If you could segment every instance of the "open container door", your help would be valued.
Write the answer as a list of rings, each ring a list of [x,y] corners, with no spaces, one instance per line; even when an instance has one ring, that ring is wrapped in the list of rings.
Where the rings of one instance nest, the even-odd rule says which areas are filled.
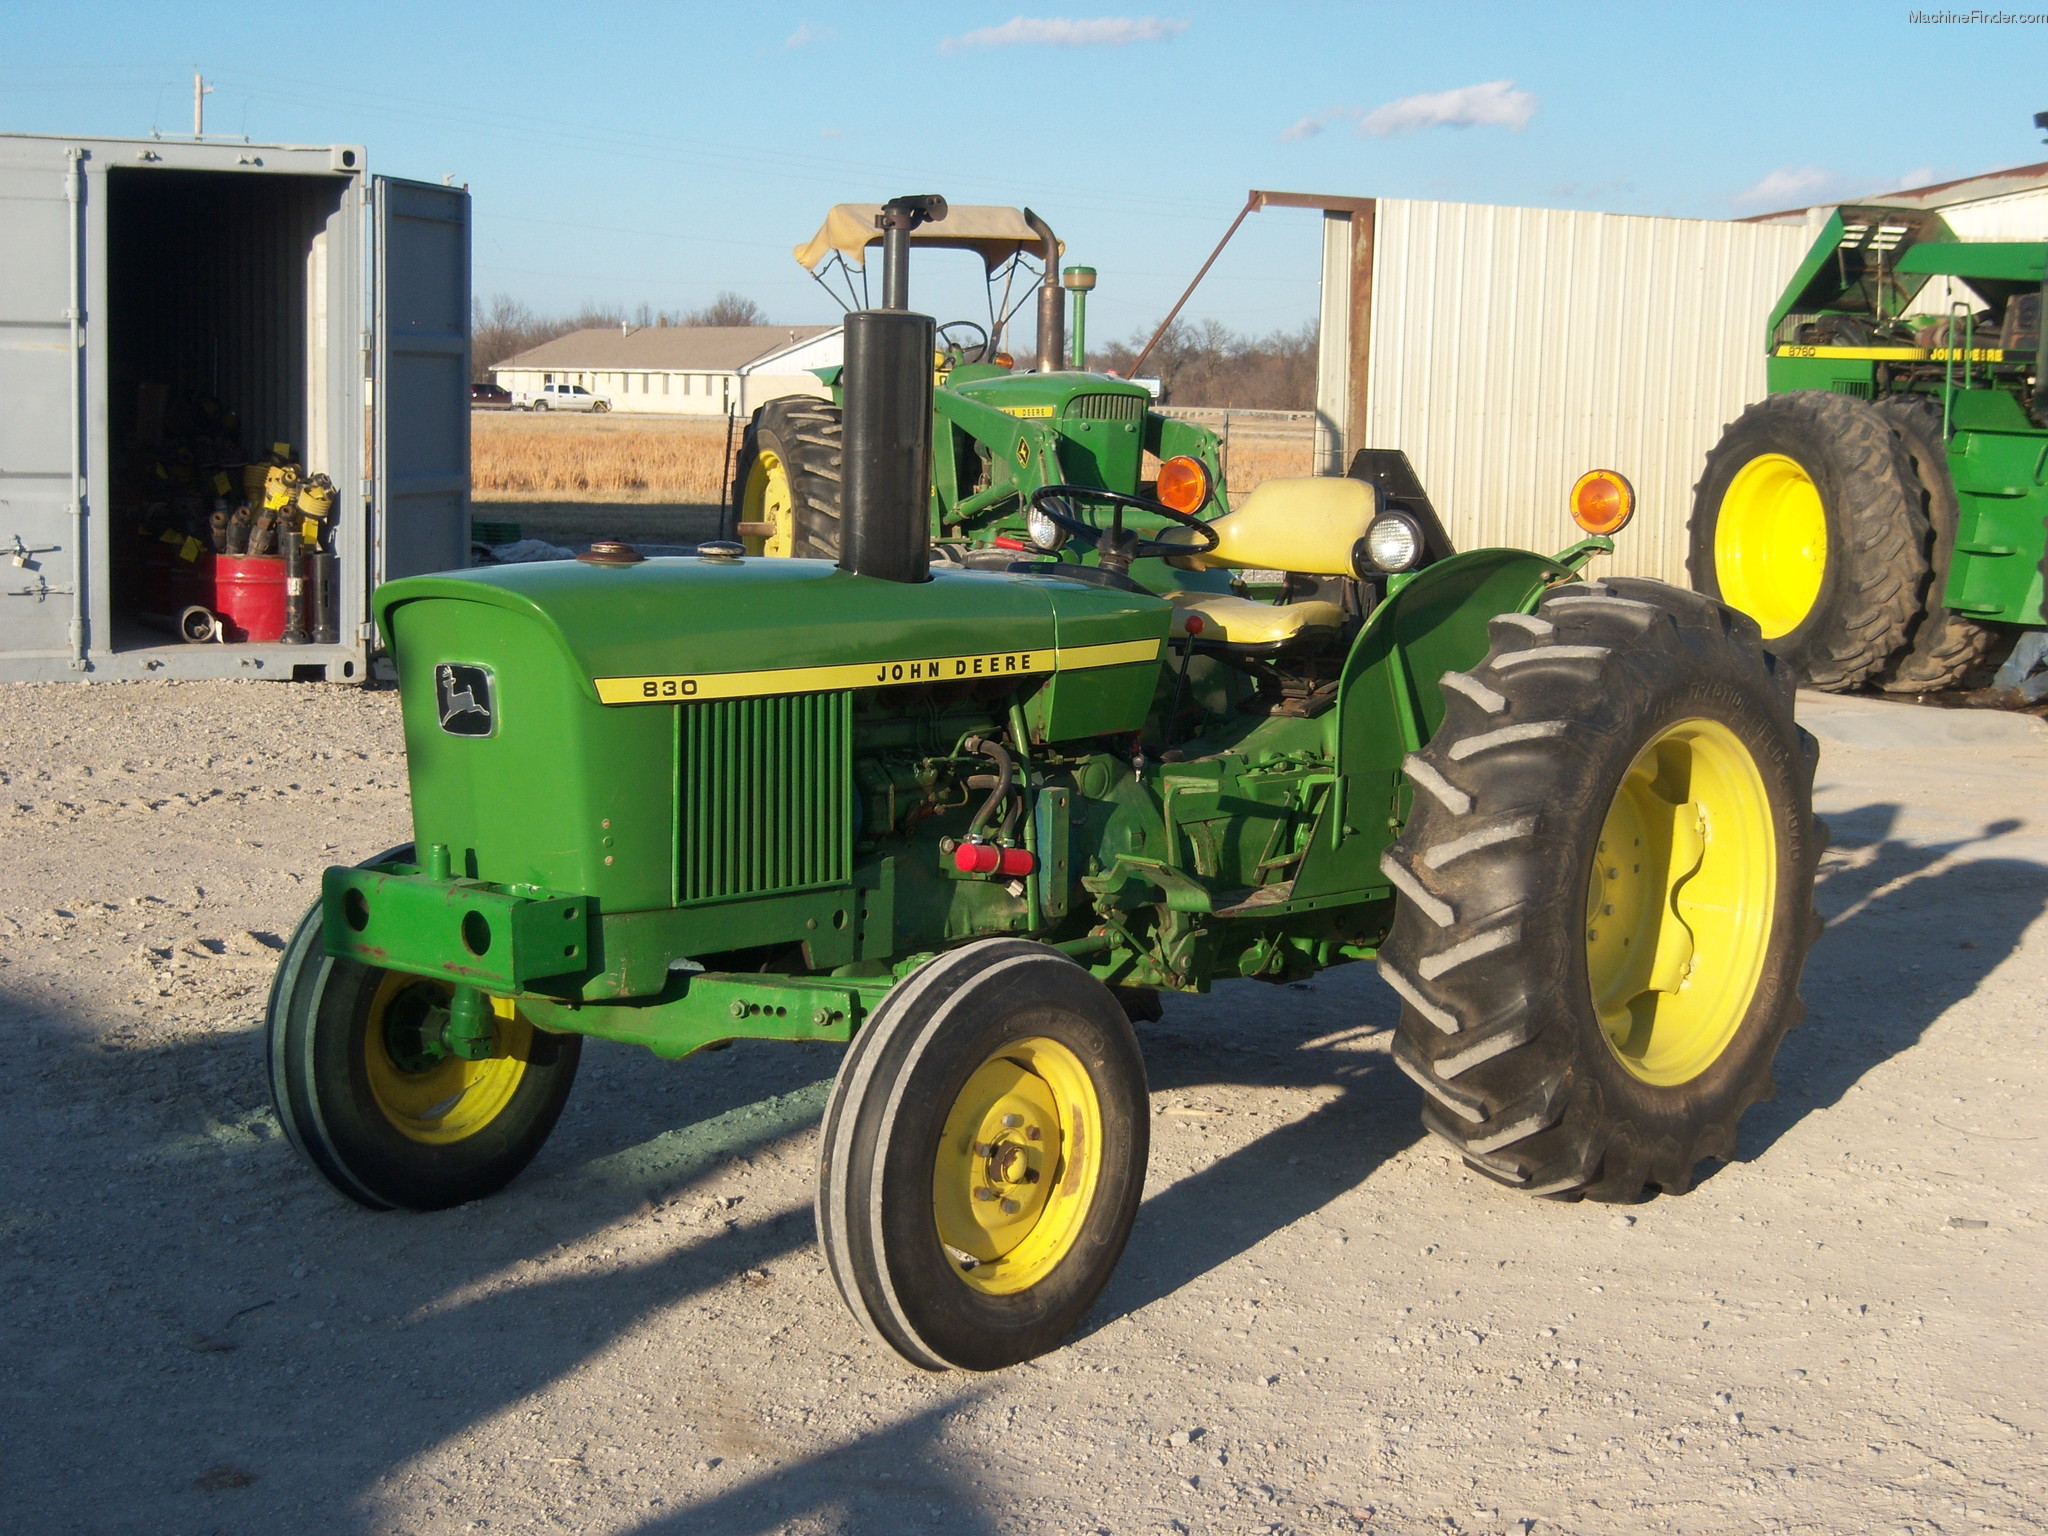
[[[0,149],[0,339],[0,568],[0,655],[46,658],[81,670],[84,665],[84,481],[84,172],[82,151],[56,140],[16,140]]]
[[[377,533],[372,577],[377,581],[468,566],[470,546],[470,198],[464,189],[374,177],[374,442],[373,503]]]

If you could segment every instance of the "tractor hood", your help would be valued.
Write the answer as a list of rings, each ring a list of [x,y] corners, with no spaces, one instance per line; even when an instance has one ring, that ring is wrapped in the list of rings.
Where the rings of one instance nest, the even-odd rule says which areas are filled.
[[[908,586],[851,574],[826,561],[753,558],[727,561],[682,557],[617,566],[554,560],[402,579],[380,587],[373,602],[379,627],[400,667],[462,658],[408,654],[409,606],[450,601],[499,608],[539,625],[569,661],[587,693],[602,704],[619,706],[1072,671],[1157,661],[1171,609],[1157,597],[1058,580],[984,572],[935,570],[930,581]]]

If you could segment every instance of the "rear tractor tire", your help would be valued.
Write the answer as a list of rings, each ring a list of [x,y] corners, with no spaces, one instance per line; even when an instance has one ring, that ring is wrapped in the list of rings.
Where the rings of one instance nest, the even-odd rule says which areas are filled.
[[[1709,453],[1694,498],[1688,567],[1694,588],[1747,614],[1758,623],[1766,646],[1787,663],[1801,684],[1839,692],[1871,680],[1906,646],[1929,584],[1929,528],[1919,477],[1889,417],[1868,402],[1823,390],[1776,394],[1746,409]]]
[[[997,1370],[1054,1349],[1074,1330],[1104,1288],[1127,1241],[1142,1191],[1148,1151],[1149,1109],[1142,1058],[1124,1008],[1106,987],[1066,957],[1030,941],[991,938],[936,956],[898,984],[853,1039],[828,1104],[821,1137],[817,1225],[832,1277],[849,1310],[884,1344],[923,1369]]]
[[[785,557],[837,559],[839,553],[843,466],[841,413],[834,403],[801,395],[773,400],[759,409],[746,429],[736,460],[733,499],[739,526],[735,531],[749,553]]]
[[[1404,1004],[1394,1057],[1425,1091],[1424,1122],[1479,1173],[1535,1195],[1625,1202],[1687,1190],[1702,1157],[1733,1158],[1740,1115],[1772,1092],[1771,1064],[1786,1031],[1801,1017],[1798,978],[1819,926],[1810,895],[1823,838],[1811,812],[1814,742],[1794,723],[1790,680],[1765,652],[1753,621],[1709,599],[1652,582],[1617,578],[1555,587],[1534,614],[1495,618],[1486,659],[1444,679],[1445,720],[1426,748],[1406,761],[1414,796],[1411,820],[1382,863],[1400,898],[1380,967]]]
[[[1985,658],[1996,636],[1995,631],[1946,606],[1946,592],[1959,525],[1959,507],[1949,467],[1939,404],[1927,396],[1889,396],[1876,406],[1897,434],[1914,467],[1930,527],[1930,579],[1920,615],[1907,647],[1879,679],[1879,686],[1887,692],[1926,693],[1958,687]]]
[[[440,1210],[493,1194],[521,1173],[549,1136],[568,1097],[580,1057],[581,1037],[536,1030],[506,1002],[495,998],[494,1054],[477,1062],[440,1054],[426,1043],[435,1010],[446,1006],[450,988],[425,978],[330,958],[322,950],[321,907],[316,901],[287,945],[272,985],[266,1019],[269,1078],[274,1108],[290,1142],[338,1192],[372,1209]],[[410,847],[391,850],[371,863],[410,859]]]

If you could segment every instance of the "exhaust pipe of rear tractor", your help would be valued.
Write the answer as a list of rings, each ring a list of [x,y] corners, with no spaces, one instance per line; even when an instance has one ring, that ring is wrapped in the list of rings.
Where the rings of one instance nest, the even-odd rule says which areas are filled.
[[[1065,367],[1065,322],[1064,293],[1059,281],[1060,245],[1048,223],[1028,208],[1022,210],[1027,224],[1043,241],[1044,272],[1038,297],[1038,346],[1036,370],[1041,373],[1060,371]]]
[[[918,226],[946,217],[943,197],[901,197],[885,205],[876,222],[884,234],[883,308],[853,311],[844,318],[843,501],[839,567],[853,573],[906,584],[929,580],[929,514],[934,328],[932,317],[908,311],[908,234]]]

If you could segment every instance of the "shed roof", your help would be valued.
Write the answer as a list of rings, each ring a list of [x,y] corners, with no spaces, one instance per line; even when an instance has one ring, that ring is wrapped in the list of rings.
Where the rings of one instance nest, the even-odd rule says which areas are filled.
[[[582,329],[530,348],[495,365],[499,369],[653,370],[658,371],[730,371],[831,331],[834,326],[684,327],[644,327],[626,331],[615,328]]]

